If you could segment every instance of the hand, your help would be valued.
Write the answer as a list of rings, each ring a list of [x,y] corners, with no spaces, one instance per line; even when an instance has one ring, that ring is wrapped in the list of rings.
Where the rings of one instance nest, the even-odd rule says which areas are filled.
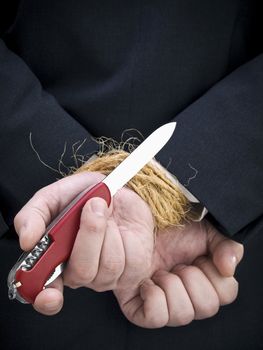
[[[60,277],[45,290],[38,295],[33,306],[39,311],[46,314],[54,314],[62,307],[63,299],[62,295],[63,289],[63,282],[72,288],[85,286],[98,291],[112,290],[119,286],[137,286],[141,281],[150,275],[153,250],[153,222],[152,215],[146,203],[136,194],[132,190],[123,189],[115,195],[112,206],[108,209],[105,200],[94,198],[88,201],[82,211],[80,227],[69,261],[63,275],[63,281]],[[102,180],[104,176],[98,173],[90,173],[86,172],[68,177],[46,187],[37,192],[34,196],[22,209],[15,218],[15,228],[19,235],[21,248],[27,251],[32,249],[44,232],[50,222],[78,193]]]
[[[243,251],[242,246],[222,236],[206,222],[189,224],[183,229],[171,229],[158,233],[156,241],[154,245],[153,222],[149,208],[136,194],[124,188],[115,196],[113,206],[108,210],[103,200],[94,198],[86,204],[83,210],[80,229],[64,277],[64,282],[73,288],[84,286],[100,291],[113,290],[125,315],[131,322],[144,327],[160,327],[166,325],[184,325],[194,320],[211,316],[217,312],[219,305],[231,302],[237,296],[237,283],[233,277],[236,264],[240,261]],[[83,189],[101,180],[102,175],[94,173],[82,173],[59,181],[39,191],[18,214],[15,220],[15,226],[19,234],[21,247],[26,250],[31,249],[43,233],[47,224]],[[37,296],[34,306],[37,310],[45,314],[53,314],[59,311],[63,303],[63,284],[61,276],[52,285]],[[102,208],[103,215],[98,213],[98,206]],[[94,213],[92,208],[97,207]]]
[[[238,292],[238,283],[233,276],[237,265],[243,257],[243,246],[223,236],[205,220],[201,222],[188,223],[183,229],[175,228],[170,228],[157,234],[153,257],[151,278],[147,279],[139,288],[122,290],[118,289],[114,291],[123,312],[129,320],[138,325],[146,327],[176,326],[185,325],[196,319],[202,319],[210,317],[217,313],[220,305],[225,305],[234,301]]]

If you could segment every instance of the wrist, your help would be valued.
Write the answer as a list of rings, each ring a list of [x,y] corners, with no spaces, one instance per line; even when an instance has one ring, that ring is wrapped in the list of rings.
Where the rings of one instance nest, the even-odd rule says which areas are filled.
[[[150,207],[155,221],[155,226],[162,229],[171,226],[183,226],[186,220],[192,219],[191,204],[187,198],[182,192],[177,184],[171,181],[160,168],[149,162],[130,180],[126,186],[138,194]],[[110,152],[101,154],[91,159],[80,168],[76,172],[85,171],[97,171],[107,175],[113,171],[113,170],[130,154],[121,150],[111,150]]]
[[[151,161],[153,165],[154,166],[160,169],[170,181],[176,185],[188,200],[191,204],[191,220],[194,221],[200,221],[205,217],[208,212],[208,211],[202,203],[185,187],[180,183],[176,177],[176,176],[171,173],[159,163],[156,159],[152,159],[152,161]]]

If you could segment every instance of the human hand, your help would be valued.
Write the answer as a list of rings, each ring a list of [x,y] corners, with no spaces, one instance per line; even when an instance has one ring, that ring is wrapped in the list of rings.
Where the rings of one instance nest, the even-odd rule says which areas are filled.
[[[91,288],[97,291],[112,290],[119,286],[137,286],[141,280],[148,277],[150,273],[153,248],[153,219],[147,204],[133,191],[124,188],[115,195],[111,207],[107,208],[106,202],[99,198],[93,198],[87,202],[82,211],[80,226],[68,264],[63,273],[63,279],[59,278],[37,296],[34,306],[37,310],[45,314],[53,314],[59,311],[63,303],[63,284],[76,288],[83,286]],[[104,176],[98,173],[90,173],[86,172],[71,176],[56,182],[38,191],[16,216],[14,223],[19,236],[21,248],[27,251],[32,249],[43,234],[47,226],[58,214],[78,193],[102,180]]]
[[[238,262],[242,256],[242,246],[222,236],[206,223],[186,225],[185,229],[171,229],[159,233],[154,245],[153,222],[149,207],[136,194],[124,188],[114,198],[113,208],[107,209],[103,199],[93,199],[86,204],[83,210],[81,225],[68,265],[63,277],[66,284],[74,288],[85,286],[99,291],[113,290],[125,315],[131,322],[144,327],[160,327],[166,325],[182,325],[196,319],[212,316],[218,309],[219,305],[231,302],[237,294],[237,283],[232,276],[235,269],[234,255]],[[15,226],[19,234],[21,247],[27,250],[31,249],[43,233],[47,224],[82,190],[102,179],[102,175],[94,173],[82,173],[59,181],[41,190],[28,202],[15,219]],[[45,314],[54,314],[61,309],[63,302],[63,282],[60,276],[51,286],[40,293],[36,299],[34,306],[37,310]],[[94,205],[102,205],[103,216],[91,212]],[[208,254],[212,257],[198,258]]]
[[[157,233],[153,256],[151,277],[141,284],[139,288],[123,290],[119,289],[114,291],[123,312],[129,320],[136,324],[144,327],[179,326],[188,324],[193,320],[208,318],[216,314],[220,306],[231,303],[236,299],[238,291],[238,283],[234,277],[236,267],[243,257],[243,245],[229,239],[221,234],[206,220],[186,224],[184,228],[170,228]]]

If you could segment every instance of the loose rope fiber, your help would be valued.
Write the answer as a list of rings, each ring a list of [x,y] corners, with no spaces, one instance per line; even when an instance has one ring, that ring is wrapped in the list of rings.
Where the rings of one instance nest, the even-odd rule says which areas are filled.
[[[191,205],[189,201],[181,191],[177,185],[170,180],[160,168],[155,166],[151,163],[147,163],[128,183],[127,186],[139,195],[149,206],[152,212],[155,222],[155,227],[158,229],[163,229],[172,226],[183,226],[184,222],[191,218]],[[105,175],[107,175],[113,171],[129,154],[129,153],[119,148],[117,149],[109,149],[106,153],[102,152],[99,153],[97,158],[86,163],[76,170],[75,173],[86,171],[93,172],[99,172]]]

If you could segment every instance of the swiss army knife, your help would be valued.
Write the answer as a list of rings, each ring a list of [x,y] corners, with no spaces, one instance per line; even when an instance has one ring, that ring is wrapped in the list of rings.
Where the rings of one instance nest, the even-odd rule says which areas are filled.
[[[109,207],[112,198],[117,191],[121,188],[146,164],[159,152],[168,141],[172,135],[176,126],[176,122],[164,124],[156,130],[147,138],[117,167],[103,180],[90,189],[82,192],[55,218],[47,228],[43,236],[31,251],[23,253],[11,270],[8,276],[8,294],[10,299],[16,299],[23,303],[34,303],[35,297],[62,273],[66,263],[70,256],[79,227],[82,208],[88,200],[94,197],[99,197],[104,199]]]

